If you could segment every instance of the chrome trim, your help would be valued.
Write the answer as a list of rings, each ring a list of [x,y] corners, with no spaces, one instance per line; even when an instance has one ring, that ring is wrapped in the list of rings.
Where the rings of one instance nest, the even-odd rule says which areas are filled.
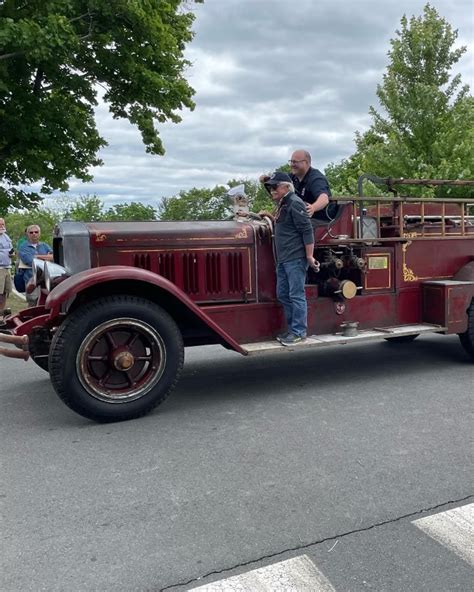
[[[72,275],[92,267],[91,262],[90,236],[89,230],[85,224],[81,222],[69,221],[63,221],[57,227],[54,236],[62,241],[62,245],[63,259],[62,264],[69,274]]]
[[[44,270],[46,261],[41,259],[34,258],[32,265],[32,277],[35,283],[35,286],[39,286],[44,280]]]
[[[55,263],[45,261],[44,270],[44,283],[46,288],[49,293],[54,287],[55,280],[59,278],[66,277],[70,275],[67,270],[63,267]]]

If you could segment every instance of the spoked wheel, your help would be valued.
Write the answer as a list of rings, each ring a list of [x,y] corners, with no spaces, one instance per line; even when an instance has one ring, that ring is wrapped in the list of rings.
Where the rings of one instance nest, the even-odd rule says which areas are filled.
[[[459,335],[460,340],[463,347],[470,357],[474,360],[474,300],[472,300],[467,312],[468,318],[468,323],[467,330],[463,333]]]
[[[167,397],[177,380],[183,364],[184,352],[181,334],[172,318],[162,308],[147,300],[130,296],[116,296],[101,299],[83,306],[69,316],[59,328],[53,340],[49,360],[50,375],[54,387],[60,397],[68,406],[81,415],[97,421],[117,421],[135,418],[147,413]]]

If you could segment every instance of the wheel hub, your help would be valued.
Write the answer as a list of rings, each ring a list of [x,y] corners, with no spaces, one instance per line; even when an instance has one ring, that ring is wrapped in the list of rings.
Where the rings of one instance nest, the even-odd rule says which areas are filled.
[[[130,351],[124,350],[126,351],[119,351],[118,353],[114,353],[113,358],[113,364],[116,369],[120,371],[126,371],[133,367],[134,363],[135,363],[135,359],[133,355]]]

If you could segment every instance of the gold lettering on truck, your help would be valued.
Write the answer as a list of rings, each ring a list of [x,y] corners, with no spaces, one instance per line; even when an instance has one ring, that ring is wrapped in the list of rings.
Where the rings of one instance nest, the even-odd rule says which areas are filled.
[[[372,269],[376,270],[381,269],[388,269],[388,257],[386,256],[369,256],[368,259],[368,266],[369,270]]]

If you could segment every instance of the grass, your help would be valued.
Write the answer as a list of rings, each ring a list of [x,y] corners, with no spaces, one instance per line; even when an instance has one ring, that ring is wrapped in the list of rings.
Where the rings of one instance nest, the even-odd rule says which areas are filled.
[[[27,304],[25,300],[16,295],[17,294],[12,293],[9,297],[6,304],[6,307],[11,309],[12,313],[13,314],[14,314],[27,307]]]

